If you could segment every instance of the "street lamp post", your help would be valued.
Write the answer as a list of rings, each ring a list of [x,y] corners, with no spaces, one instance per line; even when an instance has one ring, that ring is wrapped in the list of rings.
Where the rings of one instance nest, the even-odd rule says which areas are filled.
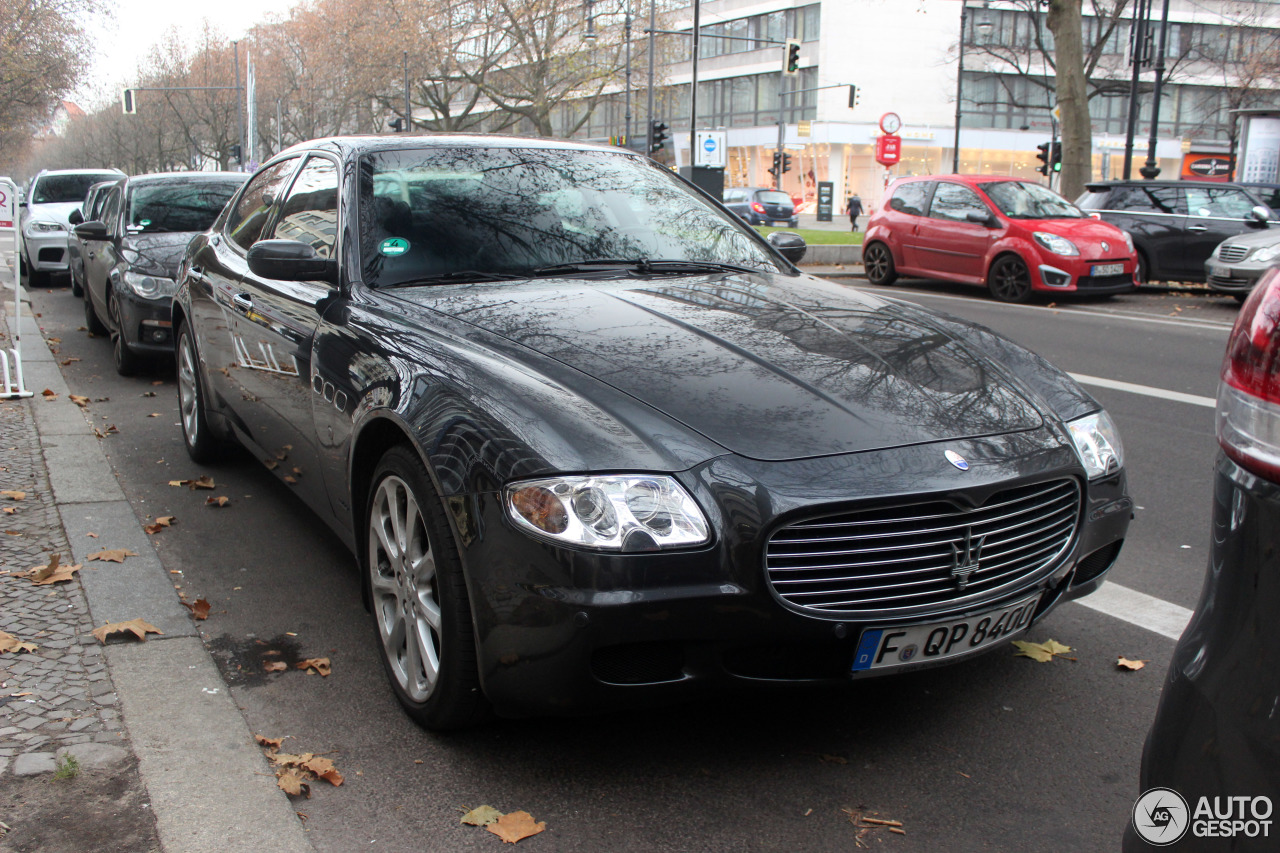
[[[629,0],[624,7],[625,73],[624,90],[625,94],[624,131],[625,145],[630,148],[632,144],[631,130],[632,126],[631,69],[632,52],[631,47],[632,23],[631,4]],[[592,8],[593,0],[585,0],[587,30],[582,36],[584,40],[595,40],[597,36],[594,27],[595,14]],[[653,75],[652,32],[650,38],[650,78],[649,113],[652,118],[652,79]],[[651,6],[651,18],[654,13]]]
[[[961,0],[960,31],[958,46],[958,59],[956,81],[956,100],[953,148],[953,174],[958,174],[959,170],[961,121],[962,115],[962,85],[964,61],[964,50],[968,8],[967,3]]]

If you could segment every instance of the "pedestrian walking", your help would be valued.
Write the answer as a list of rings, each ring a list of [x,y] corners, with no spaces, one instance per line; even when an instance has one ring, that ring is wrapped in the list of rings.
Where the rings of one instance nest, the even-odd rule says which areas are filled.
[[[851,231],[857,232],[857,219],[863,212],[863,205],[859,195],[855,193],[847,199],[847,208],[851,223]]]

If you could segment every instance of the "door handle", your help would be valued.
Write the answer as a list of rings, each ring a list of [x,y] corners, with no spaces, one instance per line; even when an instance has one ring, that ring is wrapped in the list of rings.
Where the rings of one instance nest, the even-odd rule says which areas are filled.
[[[232,296],[232,301],[235,306],[246,311],[252,310],[253,304],[252,299],[248,294],[242,293],[237,293]]]
[[[1207,230],[1208,226],[1203,224],[1194,224],[1187,227],[1187,231],[1202,232]]]

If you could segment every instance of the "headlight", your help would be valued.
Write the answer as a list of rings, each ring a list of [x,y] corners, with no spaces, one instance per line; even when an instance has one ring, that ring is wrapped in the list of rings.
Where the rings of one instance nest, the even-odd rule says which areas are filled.
[[[1251,260],[1258,262],[1269,262],[1280,256],[1280,244],[1259,249],[1250,254]]]
[[[1059,235],[1046,232],[1034,232],[1033,237],[1044,248],[1053,253],[1066,256],[1079,256],[1079,250],[1071,241]]]
[[[1118,470],[1123,466],[1123,448],[1119,433],[1113,421],[1105,411],[1101,411],[1072,421],[1067,424],[1072,438],[1089,478],[1093,479]]]
[[[705,517],[690,495],[671,476],[638,475],[569,476],[522,481],[506,486],[504,503],[508,514],[520,527],[539,536],[564,543],[626,553],[695,546],[709,541],[709,527]]]
[[[64,227],[59,223],[50,221],[40,220],[32,220],[27,223],[25,229],[25,234],[30,237],[34,237],[51,233],[65,231]]]
[[[173,295],[177,289],[176,283],[171,279],[165,277],[146,275],[127,271],[122,275],[126,284],[135,294],[141,297],[153,299]]]
[[[1136,248],[1132,238],[1129,232],[1122,230],[1121,232],[1124,238],[1127,248],[1130,253],[1136,252]]]

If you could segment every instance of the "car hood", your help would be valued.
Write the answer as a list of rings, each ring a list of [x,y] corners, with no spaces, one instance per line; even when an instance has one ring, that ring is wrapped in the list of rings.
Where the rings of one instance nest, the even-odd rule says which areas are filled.
[[[1096,259],[1105,257],[1124,258],[1132,255],[1125,240],[1124,233],[1121,229],[1110,223],[1089,217],[1081,219],[1013,220],[1020,226],[1026,229],[1028,233],[1038,231],[1055,234],[1066,238],[1076,245],[1083,257]],[[1107,249],[1101,248],[1105,241]]]
[[[56,222],[69,229],[69,217],[72,212],[80,207],[80,203],[76,202],[66,203],[46,203],[29,205],[27,211],[27,218],[31,220]]]
[[[982,436],[1036,428],[1043,423],[1039,410],[1005,370],[919,310],[804,276],[734,274],[630,281],[580,280],[401,289],[395,295],[491,332],[565,364],[643,402],[734,453],[754,459],[784,460]]]
[[[196,234],[185,232],[136,233],[128,236],[123,240],[121,258],[135,272],[172,278],[176,278],[178,267],[186,247]]]
[[[1233,236],[1223,241],[1221,245],[1237,245],[1248,246],[1255,249],[1271,246],[1280,243],[1280,228],[1270,227],[1262,230],[1247,232]]]

